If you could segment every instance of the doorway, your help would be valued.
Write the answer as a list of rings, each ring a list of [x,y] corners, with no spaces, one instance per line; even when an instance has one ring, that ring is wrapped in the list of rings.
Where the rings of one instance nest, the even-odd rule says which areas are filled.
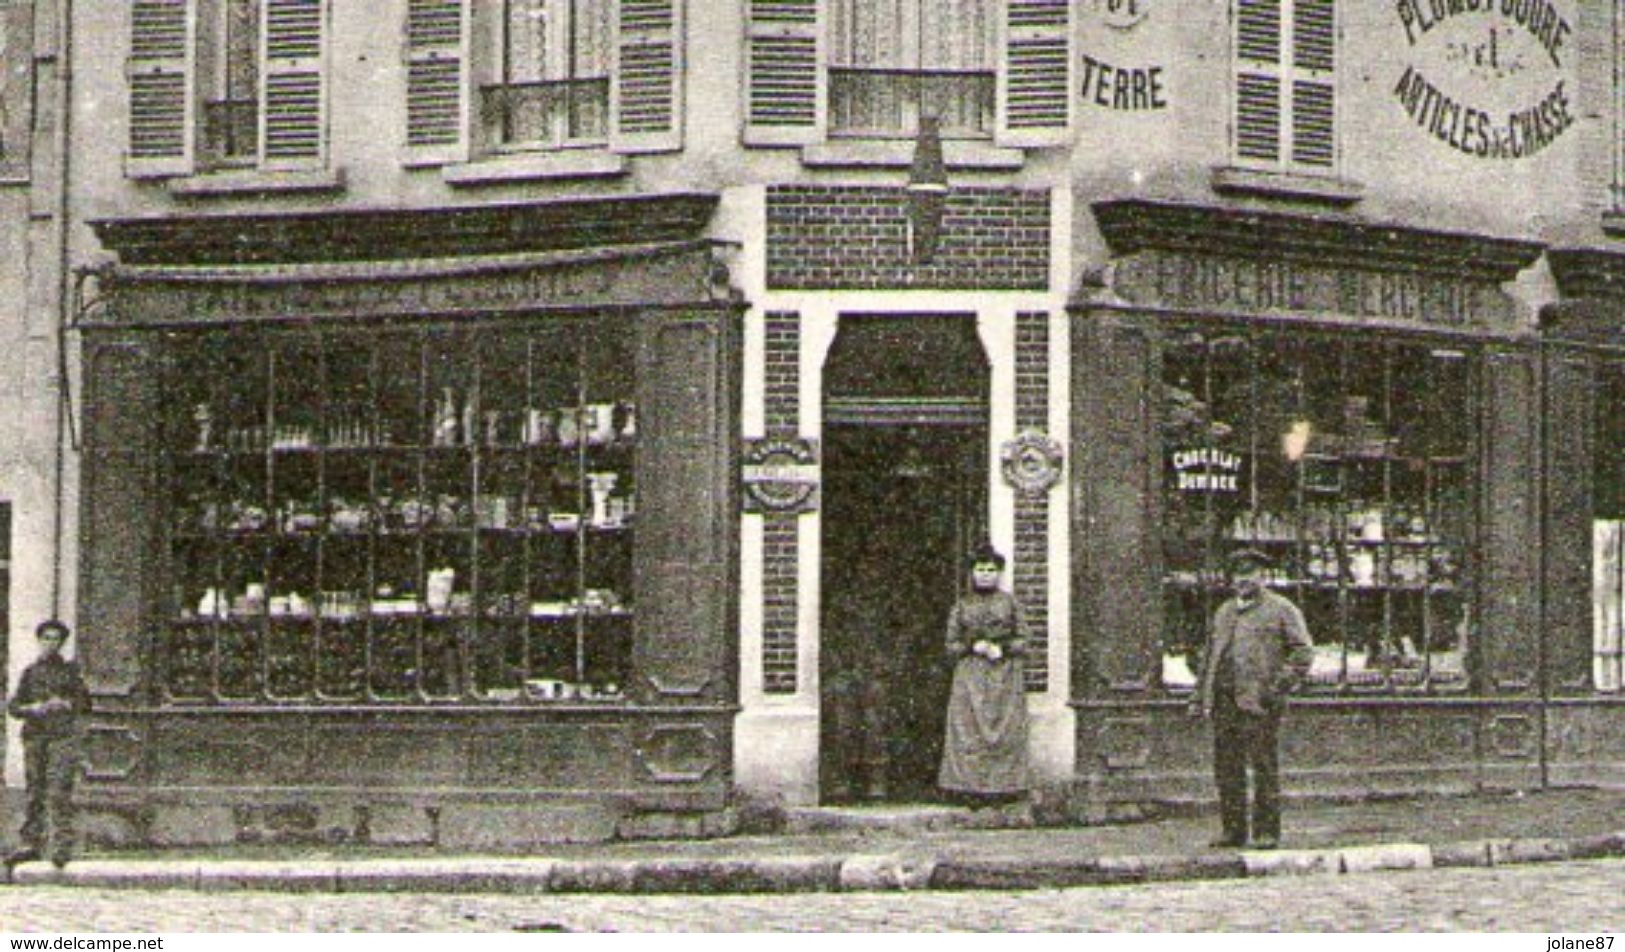
[[[823,443],[820,798],[825,802],[934,800],[952,671],[943,651],[946,617],[964,582],[964,555],[986,536],[988,466],[987,367],[971,318],[930,316],[844,319],[825,370],[825,419]]]

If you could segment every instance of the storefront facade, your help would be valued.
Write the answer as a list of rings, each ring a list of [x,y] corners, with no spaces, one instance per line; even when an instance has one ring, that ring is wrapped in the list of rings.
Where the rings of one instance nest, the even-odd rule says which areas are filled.
[[[1207,621],[1226,589],[1214,567],[1240,545],[1263,549],[1275,560],[1270,584],[1302,606],[1316,647],[1314,666],[1293,704],[1284,743],[1289,785],[1300,792],[1339,794],[1538,786],[1567,735],[1548,733],[1551,691],[1585,680],[1591,632],[1552,627],[1545,613],[1565,604],[1542,581],[1560,549],[1543,538],[1542,342],[1502,288],[1542,252],[1535,243],[1171,203],[1121,201],[1094,209],[1115,255],[1107,283],[1075,309],[1073,446],[1084,448],[1074,529],[1097,538],[1075,566],[1074,628],[1095,636],[1080,646],[1079,775],[1093,797],[1166,800],[1205,796],[1206,734],[1184,716]]]
[[[495,207],[453,215],[427,212],[110,221],[96,227],[120,261],[99,276],[105,306],[84,329],[88,419],[79,644],[100,703],[92,735],[90,798],[125,824],[124,838],[167,844],[300,835],[352,841],[515,847],[550,839],[634,835],[650,814],[704,816],[725,806],[736,688],[733,681],[739,309],[701,234],[716,198],[695,196]],[[636,219],[639,243],[570,246],[559,225],[606,235]]]
[[[1569,3],[1493,5],[1473,15],[1302,0],[1218,4],[809,0],[415,0],[357,7],[318,0],[80,0],[51,35],[76,42],[64,266],[84,292],[56,309],[86,445],[51,467],[51,432],[25,433],[33,500],[18,513],[29,570],[8,664],[26,664],[34,615],[70,614],[98,694],[87,795],[109,837],[179,843],[310,835],[385,843],[505,843],[729,828],[729,806],[931,800],[948,683],[939,641],[969,548],[988,540],[1011,559],[1006,580],[1030,621],[1031,762],[1047,815],[1108,816],[1126,803],[1209,799],[1207,736],[1184,710],[1225,552],[1245,544],[1275,556],[1278,587],[1305,607],[1318,651],[1288,720],[1288,790],[1340,794],[1619,782],[1617,348],[1618,142],[1617,13]]]

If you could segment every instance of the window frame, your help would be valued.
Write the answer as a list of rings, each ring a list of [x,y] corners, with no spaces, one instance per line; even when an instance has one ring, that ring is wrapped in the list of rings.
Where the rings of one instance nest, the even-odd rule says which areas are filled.
[[[1409,392],[1395,381],[1396,362],[1415,351],[1450,352],[1462,359],[1459,413],[1442,415],[1471,421],[1483,409],[1482,348],[1476,340],[1419,330],[1355,337],[1346,328],[1189,315],[1164,329],[1160,378],[1157,495],[1162,528],[1155,557],[1161,566],[1159,590],[1165,609],[1159,652],[1162,688],[1175,693],[1191,690],[1212,614],[1227,594],[1218,571],[1224,552],[1247,546],[1278,550],[1281,589],[1310,616],[1311,636],[1322,649],[1338,646],[1339,668],[1328,677],[1323,664],[1302,691],[1306,695],[1455,696],[1474,690],[1483,629],[1479,619],[1478,563],[1484,532],[1478,516],[1484,446],[1474,426],[1461,427],[1459,452],[1432,454],[1433,435],[1424,435],[1422,513],[1427,528],[1394,530],[1396,509],[1417,509],[1395,489],[1396,469],[1410,458],[1399,449],[1400,436],[1388,436],[1382,450],[1318,450],[1313,436],[1287,468],[1296,488],[1284,505],[1263,497],[1256,481],[1261,455],[1270,452],[1257,429],[1260,420],[1279,411],[1261,403],[1264,345],[1271,342],[1297,372],[1292,414],[1309,420],[1315,413],[1303,370],[1307,354],[1333,354],[1338,378],[1317,399],[1346,392],[1345,377],[1356,364],[1350,349],[1381,349],[1382,426],[1399,423],[1389,402]],[[1209,495],[1196,497],[1207,530],[1196,539],[1197,577],[1169,554],[1183,524],[1176,514],[1184,502],[1172,479],[1169,393],[1177,340],[1184,335],[1239,338],[1244,387],[1233,395],[1247,411],[1248,446],[1240,450],[1244,503],[1221,506]],[[1356,512],[1342,482],[1355,470],[1376,466],[1383,492],[1375,505],[1362,500],[1363,509],[1377,512],[1374,544],[1345,526]],[[1373,676],[1355,613],[1376,610],[1384,649],[1411,643],[1419,649],[1382,662]],[[1456,467],[1454,509],[1449,515],[1435,507],[1434,493],[1443,489],[1436,466]],[[1306,596],[1333,599],[1333,626],[1319,625]],[[1396,613],[1416,607],[1424,628],[1415,633],[1396,623]],[[1369,579],[1361,583],[1352,570],[1355,553],[1369,559]],[[1450,626],[1433,627],[1439,619],[1455,619],[1455,646],[1439,648]],[[1333,527],[1324,538],[1306,528],[1322,514]],[[1339,559],[1332,569],[1313,570],[1317,557]],[[1200,360],[1204,375],[1212,372],[1207,351]],[[1443,553],[1450,573],[1436,562]],[[1350,662],[1358,654],[1359,672]]]

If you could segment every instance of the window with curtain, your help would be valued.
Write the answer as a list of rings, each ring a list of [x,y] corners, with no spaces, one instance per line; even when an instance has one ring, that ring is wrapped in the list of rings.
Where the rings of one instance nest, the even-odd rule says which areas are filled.
[[[608,137],[612,44],[614,35],[610,4],[604,0],[500,0],[500,15],[492,20],[500,62],[496,81],[484,87],[484,110],[492,125],[489,139],[499,146],[517,148],[559,148],[575,145],[602,145]]]
[[[944,135],[958,137],[988,136],[993,132],[996,84],[996,5],[973,0],[833,0],[829,33],[829,112],[831,133],[869,137],[914,136],[921,115],[939,116]]]
[[[1242,547],[1261,549],[1274,561],[1269,583],[1303,608],[1316,648],[1309,690],[1429,691],[1466,689],[1468,646],[1472,636],[1468,568],[1473,542],[1474,443],[1471,430],[1472,356],[1453,344],[1407,339],[1379,340],[1288,329],[1214,325],[1185,327],[1170,336],[1164,357],[1162,432],[1164,467],[1164,685],[1190,688],[1212,614],[1229,592],[1223,569],[1227,553]]]
[[[326,0],[130,0],[128,175],[135,177],[164,177],[222,168],[250,167],[268,170],[312,169],[326,162]]]
[[[204,153],[208,164],[218,166],[254,165],[258,154],[260,75],[260,0],[220,0],[210,13],[206,26],[214,39],[209,57],[215,61],[208,77],[204,117]]]

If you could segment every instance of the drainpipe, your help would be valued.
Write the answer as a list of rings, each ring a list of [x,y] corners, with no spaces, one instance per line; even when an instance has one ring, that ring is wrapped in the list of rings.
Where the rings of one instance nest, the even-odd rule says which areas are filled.
[[[59,22],[57,58],[57,123],[55,148],[58,166],[57,196],[58,234],[57,262],[59,282],[58,293],[57,362],[58,384],[54,415],[55,429],[51,599],[51,617],[61,618],[64,562],[66,454],[76,448],[77,440],[73,432],[70,363],[67,347],[75,295],[70,265],[70,193],[73,53],[73,0],[57,0]]]

